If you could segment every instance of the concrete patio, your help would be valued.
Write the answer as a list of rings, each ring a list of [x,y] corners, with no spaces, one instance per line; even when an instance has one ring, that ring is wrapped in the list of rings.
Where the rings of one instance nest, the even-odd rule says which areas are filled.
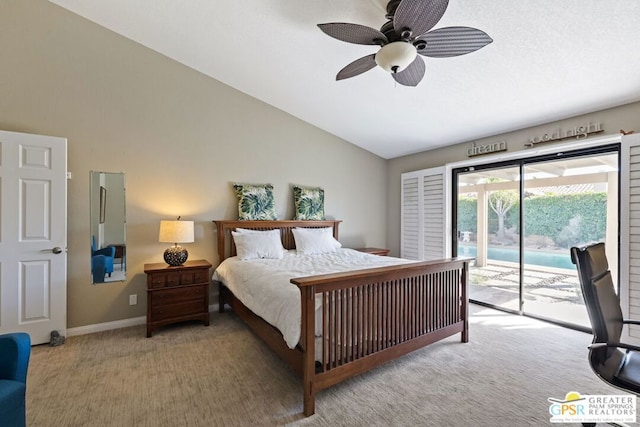
[[[582,326],[590,326],[589,321],[580,290],[579,280],[575,271],[565,269],[525,264],[523,281],[524,285],[524,302],[523,309],[525,313]],[[485,267],[472,267],[470,271],[470,298],[479,301],[514,310],[519,310],[518,301],[520,273],[518,264],[493,260],[489,260]]]

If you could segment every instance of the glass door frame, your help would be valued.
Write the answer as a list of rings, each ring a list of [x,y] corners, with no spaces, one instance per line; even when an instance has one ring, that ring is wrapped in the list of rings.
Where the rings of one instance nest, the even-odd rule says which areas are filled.
[[[598,155],[603,154],[618,154],[618,177],[617,218],[618,228],[616,246],[619,255],[620,252],[620,199],[621,177],[620,171],[621,163],[621,143],[606,144],[608,145],[581,148],[567,151],[494,162],[461,167],[451,169],[451,233],[452,257],[458,256],[458,201],[459,180],[458,176],[463,173],[494,169],[499,169],[518,166],[519,172],[519,213],[518,217],[520,234],[522,234],[524,229],[524,208],[523,197],[525,190],[524,168],[528,165],[556,160]],[[470,299],[470,302],[502,311],[534,318],[562,326],[591,333],[591,327],[585,327],[546,317],[525,312],[523,308],[524,300],[524,273],[525,239],[520,235],[519,242],[519,297],[518,310],[511,309],[486,302]],[[618,296],[620,293],[620,281],[618,276],[616,281]],[[620,273],[620,256],[618,256],[618,264],[616,270]]]

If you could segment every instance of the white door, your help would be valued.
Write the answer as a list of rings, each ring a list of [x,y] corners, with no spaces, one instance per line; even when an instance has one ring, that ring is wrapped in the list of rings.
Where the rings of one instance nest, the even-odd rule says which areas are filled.
[[[66,139],[62,138],[0,131],[0,333],[23,331],[29,333],[33,344],[49,343],[51,331],[56,330],[62,335],[66,335],[66,203],[67,185],[66,181],[67,159]]]

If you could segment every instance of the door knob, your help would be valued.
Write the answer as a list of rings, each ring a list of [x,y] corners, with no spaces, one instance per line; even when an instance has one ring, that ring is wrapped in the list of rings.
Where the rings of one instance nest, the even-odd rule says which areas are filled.
[[[58,247],[55,247],[51,249],[45,249],[40,252],[52,252],[54,254],[58,254],[62,253],[62,248]]]

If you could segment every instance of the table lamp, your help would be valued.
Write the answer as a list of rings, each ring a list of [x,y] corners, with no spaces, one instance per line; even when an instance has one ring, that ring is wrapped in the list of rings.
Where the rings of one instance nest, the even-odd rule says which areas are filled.
[[[174,246],[167,248],[164,253],[164,259],[166,263],[172,266],[178,266],[184,264],[188,257],[188,251],[177,243],[190,243],[194,242],[194,221],[181,221],[179,216],[177,220],[162,220],[160,224],[159,233],[159,242],[166,243],[173,243]]]

